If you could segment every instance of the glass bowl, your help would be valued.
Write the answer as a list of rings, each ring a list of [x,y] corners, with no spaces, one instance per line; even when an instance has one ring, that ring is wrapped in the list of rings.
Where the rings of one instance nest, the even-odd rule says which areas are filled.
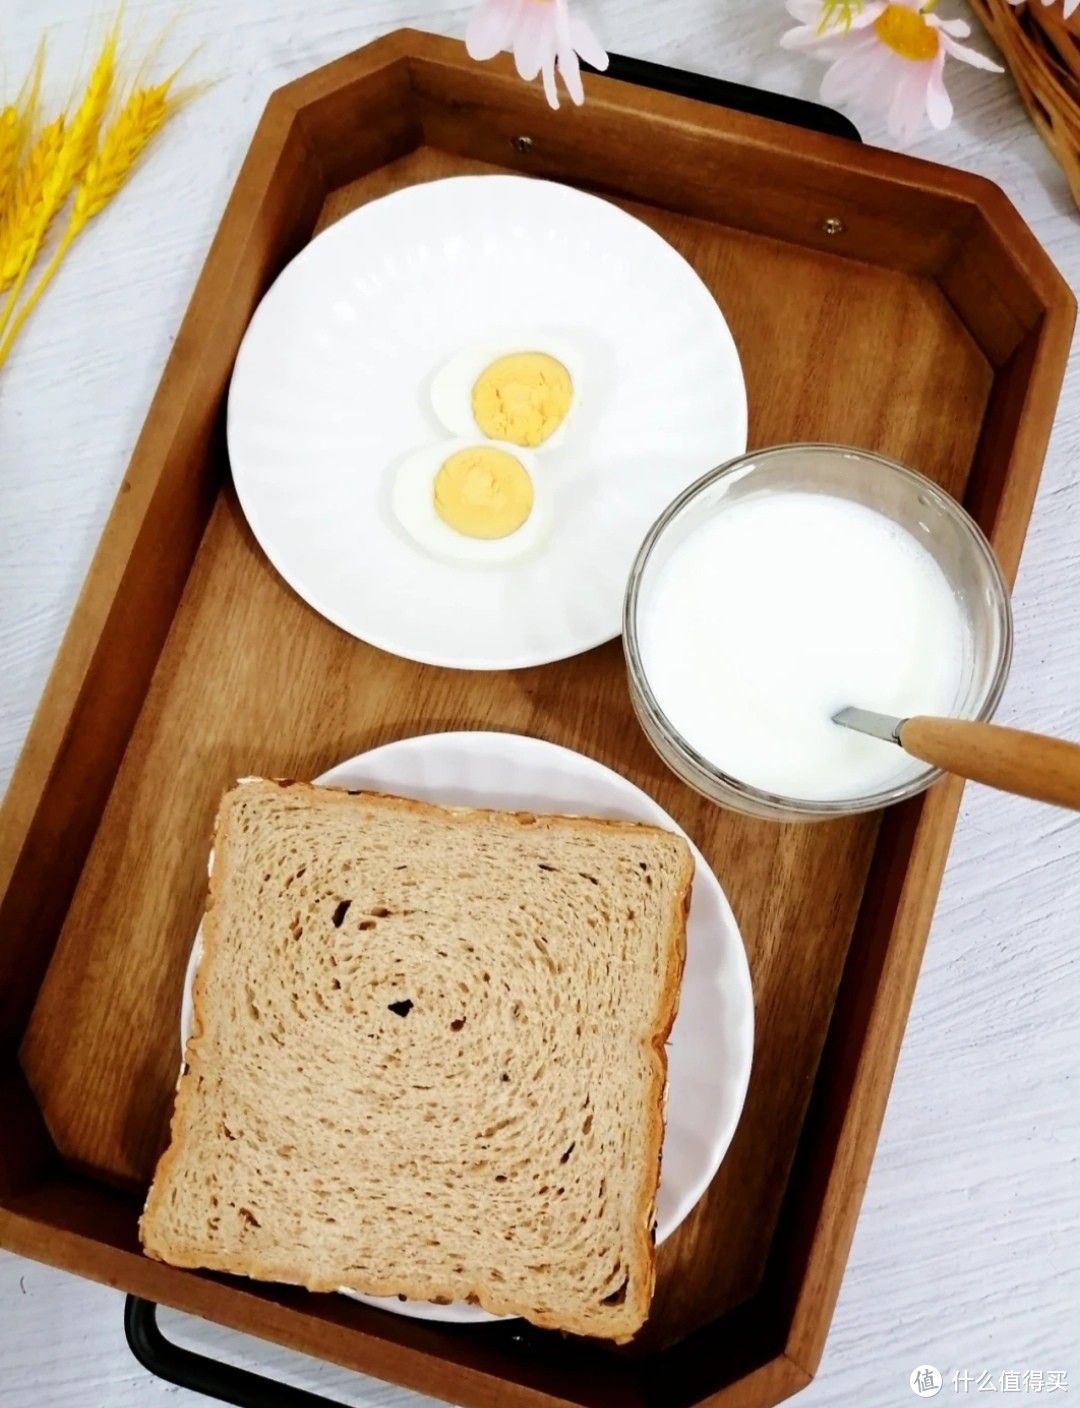
[[[674,500],[655,522],[641,546],[631,572],[624,604],[624,643],[633,705],[644,731],[663,761],[690,786],[719,804],[752,816],[789,821],[826,819],[876,810],[919,794],[941,777],[940,770],[913,762],[911,771],[890,787],[834,800],[808,800],[766,792],[725,772],[695,750],[669,721],[653,693],[640,649],[639,620],[659,572],[672,552],[688,535],[725,506],[746,495],[790,491],[821,493],[848,499],[879,512],[914,535],[935,558],[955,594],[968,628],[960,691],[951,712],[954,717],[988,720],[999,702],[1011,663],[1013,632],[1008,591],[990,545],[976,523],[956,501],[932,481],[894,461],[864,450],[829,444],[791,444],[747,454],[705,475]]]

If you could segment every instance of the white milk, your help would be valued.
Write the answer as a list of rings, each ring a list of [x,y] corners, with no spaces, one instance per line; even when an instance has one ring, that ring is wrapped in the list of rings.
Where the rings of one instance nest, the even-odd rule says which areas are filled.
[[[913,536],[872,509],[838,497],[776,490],[717,507],[715,516],[694,530],[651,575],[639,605],[639,643],[644,670],[659,706],[690,745],[720,770],[759,789],[806,801],[839,800],[889,787],[920,770],[894,745],[854,733],[831,720],[847,704],[898,716],[951,713],[960,694],[969,634],[958,602],[937,562]]]

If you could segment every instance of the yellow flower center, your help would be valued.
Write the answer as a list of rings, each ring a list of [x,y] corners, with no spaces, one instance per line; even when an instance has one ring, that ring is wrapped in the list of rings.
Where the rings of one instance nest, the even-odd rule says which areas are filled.
[[[913,10],[897,4],[889,4],[873,24],[873,28],[879,40],[903,59],[915,62],[931,60],[937,56],[940,43],[938,31],[927,23],[922,12]]]

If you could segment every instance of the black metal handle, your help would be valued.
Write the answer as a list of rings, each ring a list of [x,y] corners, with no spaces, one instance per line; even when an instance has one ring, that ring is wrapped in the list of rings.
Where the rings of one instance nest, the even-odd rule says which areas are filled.
[[[861,142],[860,134],[852,122],[824,105],[799,98],[779,94],[623,55],[611,54],[606,72],[608,77],[784,123],[824,134]],[[586,71],[597,71],[584,64]]]
[[[342,1408],[329,1399],[215,1360],[177,1345],[165,1337],[157,1322],[157,1304],[131,1295],[125,1299],[124,1328],[128,1346],[138,1362],[156,1377],[178,1386],[241,1408]]]

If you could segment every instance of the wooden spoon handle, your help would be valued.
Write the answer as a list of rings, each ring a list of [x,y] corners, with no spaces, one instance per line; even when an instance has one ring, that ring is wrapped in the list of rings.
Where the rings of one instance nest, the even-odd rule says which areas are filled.
[[[934,717],[914,717],[903,722],[898,738],[907,753],[939,768],[1004,791],[1080,811],[1080,744],[985,723]]]

